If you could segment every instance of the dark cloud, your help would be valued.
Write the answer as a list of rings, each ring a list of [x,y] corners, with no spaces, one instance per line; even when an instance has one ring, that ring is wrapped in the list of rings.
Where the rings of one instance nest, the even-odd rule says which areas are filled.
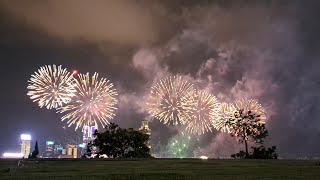
[[[76,67],[83,71],[97,71],[111,79],[119,92],[119,104],[115,121],[124,127],[138,127],[141,119],[149,119],[145,104],[150,87],[161,78],[177,74],[192,82],[200,89],[204,89],[216,95],[220,101],[231,102],[238,98],[244,97],[257,99],[265,108],[268,119],[267,125],[270,133],[267,143],[278,145],[280,156],[291,157],[310,155],[319,156],[319,147],[316,143],[320,135],[319,112],[319,66],[318,55],[319,43],[316,39],[318,33],[319,25],[316,21],[318,13],[316,3],[302,3],[298,1],[210,1],[113,1],[68,1],[4,1],[0,4],[9,20],[6,27],[23,26],[31,37],[37,37],[34,33],[42,33],[40,43],[32,38],[24,40],[31,43],[32,52],[37,52],[37,47],[45,45],[47,51],[40,57],[48,59],[43,62],[32,60],[35,55],[27,54],[32,65],[27,65],[31,74],[38,64],[51,63],[60,63]],[[226,156],[239,148],[238,144],[226,134],[214,132],[205,134],[201,139],[203,143],[201,153],[217,156]],[[153,138],[163,135],[163,139],[168,139],[181,129],[163,126],[152,120]],[[52,55],[58,58],[45,57],[48,52]],[[2,44],[12,51],[6,42]],[[0,39],[9,39],[2,35]],[[23,49],[29,45],[22,44]],[[30,106],[29,102],[23,106]],[[19,86],[23,89],[25,84]],[[168,140],[162,140],[165,144]],[[13,26],[12,21],[16,22]]]

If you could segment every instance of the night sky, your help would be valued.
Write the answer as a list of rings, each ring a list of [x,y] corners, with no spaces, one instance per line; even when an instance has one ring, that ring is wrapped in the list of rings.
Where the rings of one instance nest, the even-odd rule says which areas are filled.
[[[34,140],[38,140],[42,150],[45,140],[57,140],[65,133],[63,127],[67,123],[60,121],[61,115],[52,110],[40,109],[27,95],[28,78],[41,66],[54,64],[61,65],[71,71],[76,69],[81,73],[98,72],[101,77],[106,77],[114,83],[119,95],[119,102],[114,121],[121,126],[138,128],[141,120],[149,117],[145,107],[145,99],[152,85],[161,78],[178,74],[195,84],[198,88],[207,90],[223,102],[231,102],[238,98],[244,97],[257,99],[265,108],[270,135],[266,141],[267,145],[277,145],[281,157],[320,156],[320,74],[320,43],[319,39],[320,25],[320,2],[316,0],[297,1],[293,0],[283,1],[274,0],[262,1],[238,0],[186,1],[178,0],[172,1],[138,0],[109,1],[95,0],[90,1],[80,0],[57,1],[53,0],[0,0],[0,52],[1,66],[0,83],[1,113],[0,152],[17,150],[19,135],[23,133],[30,133]],[[218,152],[228,157],[240,145],[227,135],[216,131],[202,136],[202,154],[214,154]],[[166,138],[179,132],[181,128],[165,126],[156,121],[152,121],[151,125],[153,136]],[[69,131],[74,131],[74,127],[70,127]]]

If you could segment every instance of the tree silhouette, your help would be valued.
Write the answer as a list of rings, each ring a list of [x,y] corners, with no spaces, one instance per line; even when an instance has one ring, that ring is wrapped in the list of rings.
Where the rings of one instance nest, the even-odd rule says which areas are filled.
[[[239,153],[233,154],[231,156],[232,158],[239,159],[249,158],[252,159],[277,159],[278,156],[276,152],[276,146],[272,146],[272,147],[267,149],[263,146],[258,146],[260,147],[252,147],[252,149],[253,151],[247,155],[246,154],[244,151],[240,151]]]
[[[252,147],[253,151],[251,155],[250,154],[250,158],[257,159],[277,159],[277,155],[278,156],[276,152],[275,153],[276,147],[277,146],[272,146],[272,147],[267,149],[263,146],[259,146],[261,147]]]
[[[136,131],[131,128],[127,129],[121,128],[115,123],[111,123],[107,125],[104,132],[100,133],[97,130],[94,134],[96,138],[93,142],[93,146],[97,147],[97,158],[100,155],[105,154],[109,157],[116,158],[147,158],[152,156],[149,153],[150,149],[147,147],[146,143],[149,139],[149,135]]]
[[[266,128],[264,123],[261,123],[260,119],[260,115],[256,115],[251,111],[245,111],[241,109],[237,111],[226,121],[226,125],[230,127],[232,130],[231,135],[237,137],[239,142],[242,144],[245,144],[245,155],[244,153],[245,158],[249,158],[248,146],[248,142],[253,142],[259,144],[263,144],[263,140],[268,136],[268,132]]]
[[[37,156],[39,153],[38,144],[36,140],[35,149],[32,153],[30,157],[31,158],[37,158]]]

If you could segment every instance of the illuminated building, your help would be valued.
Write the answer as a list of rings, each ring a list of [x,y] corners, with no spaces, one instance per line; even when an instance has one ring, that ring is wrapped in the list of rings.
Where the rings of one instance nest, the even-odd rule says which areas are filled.
[[[62,145],[55,145],[54,148],[54,155],[57,156],[64,154],[63,153],[63,149]]]
[[[62,149],[62,155],[66,155],[66,149]]]
[[[78,158],[78,149],[77,145],[74,145],[68,144],[66,149],[68,157],[71,158]]]
[[[46,141],[46,151],[49,152],[53,152],[54,150],[54,141]]]
[[[79,149],[79,154],[82,155],[85,153],[86,149],[86,145],[90,142],[91,142],[95,139],[94,136],[95,130],[97,129],[96,126],[84,126],[83,129],[83,143],[78,145]]]
[[[78,150],[79,150],[78,154],[82,156],[83,155],[85,154],[86,150],[86,145],[88,144],[83,143],[81,144],[79,144],[78,147],[79,147]]]
[[[95,126],[84,126],[83,129],[83,143],[86,144],[87,144],[94,139],[93,133],[94,135],[96,128]]]
[[[46,141],[46,145],[44,158],[45,157],[53,157],[54,155],[54,143],[55,145],[54,141]]]
[[[20,153],[24,155],[23,156],[24,158],[28,158],[29,154],[30,154],[31,142],[31,135],[27,134],[21,134],[20,137]]]
[[[150,139],[151,133],[151,129],[149,127],[148,122],[147,120],[143,120],[141,123],[141,128],[140,126],[139,131],[143,133],[144,134],[145,134],[149,135],[149,139]],[[147,140],[146,144],[151,150],[151,146],[149,140],[148,142]]]

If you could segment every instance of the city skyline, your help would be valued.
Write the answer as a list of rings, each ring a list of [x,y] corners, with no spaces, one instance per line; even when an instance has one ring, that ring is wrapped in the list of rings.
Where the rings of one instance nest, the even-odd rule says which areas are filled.
[[[99,130],[94,126],[84,126],[80,134],[78,134],[80,138],[77,140],[78,137],[72,137],[72,136],[61,139],[54,137],[50,139],[45,140],[45,142],[39,142],[30,135],[26,133],[20,134],[19,139],[19,143],[16,148],[13,148],[4,152],[0,152],[3,154],[0,158],[17,158],[23,155],[23,158],[27,158],[31,155],[34,148],[35,142],[38,142],[39,149],[40,152],[38,156],[40,158],[81,158],[85,151],[86,146],[89,142],[93,142],[95,130]],[[140,128],[136,128],[136,130],[149,135],[152,133],[148,126],[148,121],[142,120]],[[151,147],[148,140],[149,148]]]

